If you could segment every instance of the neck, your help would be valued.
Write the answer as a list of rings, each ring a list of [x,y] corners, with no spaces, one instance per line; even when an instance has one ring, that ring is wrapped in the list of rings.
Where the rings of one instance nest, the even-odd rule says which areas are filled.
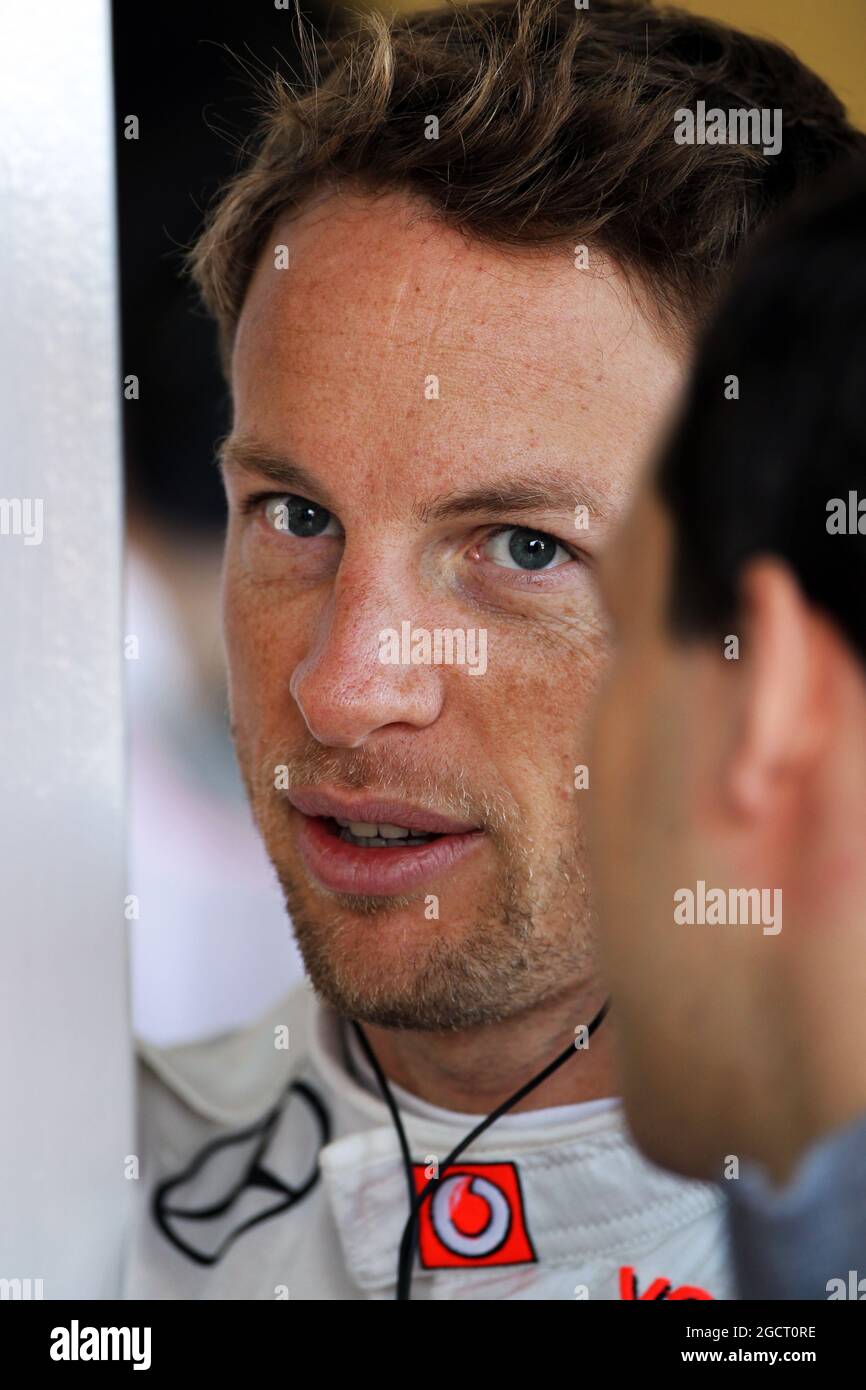
[[[809,847],[803,846],[799,863],[785,894],[785,923],[778,950],[765,953],[762,1020],[756,1020],[755,1033],[766,1052],[760,1093],[770,1101],[754,1124],[753,1149],[778,1185],[788,1181],[811,1145],[866,1114],[866,865],[862,842],[866,813],[861,783],[850,798],[838,784],[833,799],[836,815],[810,818]]]
[[[813,940],[807,943],[790,983],[787,1040],[788,1068],[793,1074],[785,1090],[787,1105],[786,1123],[767,1139],[767,1168],[779,1184],[787,1181],[809,1148],[829,1134],[853,1122],[859,1115],[866,1115],[866,944],[866,921],[858,917],[856,931],[841,929],[837,920],[827,932],[817,923]]]
[[[605,1000],[603,991],[596,985],[555,1001],[545,1001],[533,1010],[516,1017],[454,1033],[385,1029],[365,1023],[364,1032],[388,1080],[431,1104],[467,1114],[490,1113],[547,1066],[575,1040],[575,1027],[590,1024]],[[575,1048],[575,1054],[513,1108],[514,1113],[602,1098],[616,1094],[611,1047],[611,1019],[608,1015],[589,1041],[588,1046]]]

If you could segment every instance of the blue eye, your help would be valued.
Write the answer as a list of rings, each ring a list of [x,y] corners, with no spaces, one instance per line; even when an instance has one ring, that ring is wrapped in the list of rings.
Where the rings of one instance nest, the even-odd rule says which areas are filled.
[[[305,498],[295,495],[271,495],[265,500],[265,517],[274,530],[288,533],[300,538],[312,538],[328,535],[334,536],[341,534],[339,524],[330,512]]]
[[[520,527],[512,527],[499,532],[487,541],[484,548],[487,558],[505,568],[534,572],[559,567],[573,558],[568,549],[547,533]]]

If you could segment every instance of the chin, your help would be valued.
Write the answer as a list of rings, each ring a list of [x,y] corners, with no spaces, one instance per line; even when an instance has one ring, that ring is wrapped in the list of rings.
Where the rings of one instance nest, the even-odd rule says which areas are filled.
[[[401,961],[396,955],[390,965],[380,956],[373,964],[360,953],[349,951],[336,953],[299,935],[299,943],[306,967],[316,993],[338,1013],[347,1018],[388,1029],[440,1033],[456,1032],[498,1021],[500,1010],[476,992],[468,989],[455,990],[451,971],[437,969],[428,960],[415,971],[406,968],[405,955]]]
[[[304,966],[317,994],[343,1016],[382,1027],[402,1029],[451,1030],[474,1011],[465,998],[460,1004],[453,954],[463,936],[459,928],[450,923],[447,939],[431,937],[431,930],[440,924],[423,920],[423,905],[372,898],[348,899],[283,882],[287,906]]]

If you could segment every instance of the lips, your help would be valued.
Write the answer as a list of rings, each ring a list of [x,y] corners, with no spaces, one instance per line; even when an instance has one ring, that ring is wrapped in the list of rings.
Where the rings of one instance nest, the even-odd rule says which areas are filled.
[[[288,794],[292,819],[298,823],[298,846],[309,873],[321,886],[333,892],[375,896],[397,895],[420,888],[475,850],[483,839],[483,830],[477,826],[406,802],[333,793],[321,788],[296,789]],[[436,837],[424,842],[384,844],[378,836],[370,848],[340,837],[351,824],[369,827],[403,827],[413,840],[422,834]]]
[[[397,800],[384,800],[333,794],[320,788],[294,790],[288,793],[288,799],[296,809],[308,816],[327,817],[339,820],[377,824],[389,823],[399,825],[417,833],[458,834],[478,830],[478,826],[469,822],[465,822]]]

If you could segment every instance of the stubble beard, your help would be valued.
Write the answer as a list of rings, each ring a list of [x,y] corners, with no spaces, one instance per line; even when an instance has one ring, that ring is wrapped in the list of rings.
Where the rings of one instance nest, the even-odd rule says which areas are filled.
[[[443,779],[418,766],[395,765],[395,759],[357,750],[346,756],[316,746],[297,756],[271,754],[259,759],[255,782],[248,776],[240,744],[238,754],[256,822],[279,881],[308,976],[316,993],[343,1017],[388,1028],[436,1032],[456,1032],[490,1025],[527,1012],[582,986],[595,972],[595,958],[582,835],[575,828],[571,840],[537,848],[522,829],[519,808],[499,796],[473,794],[464,772]],[[415,895],[386,898],[332,893],[314,886],[286,851],[284,796],[274,790],[274,766],[287,767],[289,786],[327,781],[351,789],[375,788],[483,824],[492,858],[491,887],[469,922],[464,907],[458,924],[426,916],[431,888]]]

